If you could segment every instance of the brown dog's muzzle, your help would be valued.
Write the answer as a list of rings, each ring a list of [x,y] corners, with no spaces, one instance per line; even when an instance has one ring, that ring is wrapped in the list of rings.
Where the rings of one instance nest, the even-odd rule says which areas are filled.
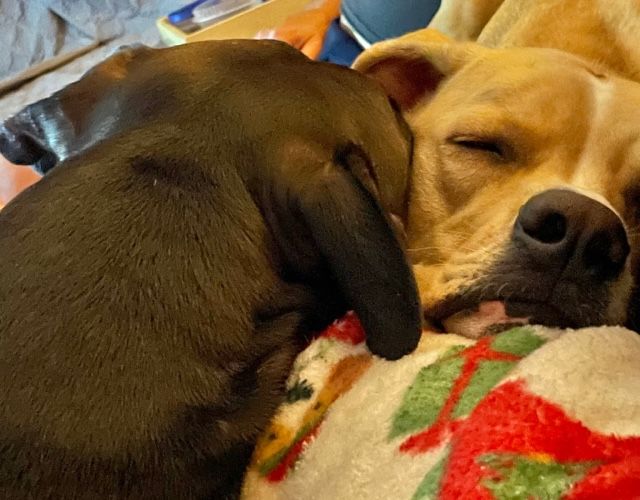
[[[0,153],[13,163],[23,165],[33,165],[42,174],[54,165],[57,159],[53,153],[44,146],[44,134],[35,120],[32,119],[29,107],[20,113],[8,119],[0,125]]]

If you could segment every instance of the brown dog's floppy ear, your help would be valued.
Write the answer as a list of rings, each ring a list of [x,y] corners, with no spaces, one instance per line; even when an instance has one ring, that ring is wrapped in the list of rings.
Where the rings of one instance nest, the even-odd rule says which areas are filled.
[[[380,83],[387,94],[396,101],[402,110],[410,110],[419,102],[431,96],[442,82],[461,68],[482,49],[474,43],[455,43],[434,29],[424,29],[393,39],[375,44],[360,55],[353,64],[353,68],[371,77]]]
[[[368,348],[375,354],[388,359],[396,359],[413,351],[417,345],[421,334],[421,307],[414,276],[386,215],[370,191],[363,186],[371,183],[359,180],[365,170],[358,167],[368,160],[358,147],[347,147],[336,156],[333,163],[307,177],[303,186],[297,189],[297,208],[305,221],[312,237],[348,304],[357,314],[366,332]]]

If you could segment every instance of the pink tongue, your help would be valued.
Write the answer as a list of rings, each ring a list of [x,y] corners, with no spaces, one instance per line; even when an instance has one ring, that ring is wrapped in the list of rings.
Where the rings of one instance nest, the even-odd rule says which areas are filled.
[[[490,333],[489,328],[495,325],[516,324],[526,323],[528,318],[514,318],[507,315],[505,308],[504,303],[500,301],[481,302],[476,310],[467,310],[461,311],[443,320],[443,325],[447,333],[455,333],[470,338],[476,339],[486,334]]]

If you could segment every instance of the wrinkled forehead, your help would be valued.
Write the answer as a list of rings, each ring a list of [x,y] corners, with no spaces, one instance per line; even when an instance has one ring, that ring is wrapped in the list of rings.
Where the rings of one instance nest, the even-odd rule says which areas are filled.
[[[419,122],[426,119],[444,135],[463,126],[474,132],[500,133],[508,130],[530,136],[531,140],[562,142],[575,147],[589,136],[604,140],[617,137],[637,136],[640,129],[640,84],[614,76],[576,57],[556,50],[540,49],[502,49],[489,51],[468,64],[441,87],[431,105],[419,110],[413,118]],[[594,134],[594,125],[604,134]],[[423,117],[421,113],[430,114]]]
[[[481,56],[474,59],[459,72],[458,76],[474,80],[478,87],[472,94],[477,97],[501,97],[508,98],[523,94],[540,94],[555,96],[571,91],[574,96],[576,91],[586,92],[597,80],[605,80],[610,77],[602,69],[568,53],[551,49],[525,48],[513,48],[511,49],[496,49],[483,52]],[[491,89],[492,95],[483,95],[487,89]]]
[[[472,61],[445,83],[433,104],[447,117],[446,109],[455,109],[458,120],[503,122],[537,130],[545,129],[552,133],[587,120],[593,110],[593,97],[596,90],[607,77],[592,70],[582,61],[567,54],[545,49],[506,49],[491,51]]]

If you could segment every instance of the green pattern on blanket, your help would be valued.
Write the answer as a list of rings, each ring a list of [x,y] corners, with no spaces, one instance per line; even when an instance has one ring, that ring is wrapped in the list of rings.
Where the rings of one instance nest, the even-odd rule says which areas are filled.
[[[444,452],[441,458],[428,472],[418,487],[411,500],[419,500],[436,498],[440,488],[440,484],[445,470],[446,463],[449,457],[450,447],[447,447]]]
[[[390,440],[430,426],[434,423],[446,401],[446,399],[462,369],[464,359],[457,357],[452,358],[448,356],[435,363],[422,368],[405,394],[402,404],[394,418],[389,436]]]
[[[594,462],[571,463],[564,463],[541,461],[518,455],[510,454],[497,454],[491,453],[478,458],[478,462],[495,470],[497,474],[495,478],[483,480],[483,485],[491,491],[495,500],[508,500],[518,498],[536,498],[548,500],[558,500],[570,490],[571,486],[580,481],[595,464]]]
[[[471,412],[480,401],[512,368],[516,362],[504,361],[483,361],[479,365],[467,387],[462,394],[453,412],[452,416],[454,419],[466,416]]]
[[[305,379],[301,380],[296,380],[291,387],[287,390],[286,397],[286,403],[291,404],[303,400],[309,400],[312,396],[314,392],[313,388],[309,382]]]
[[[407,390],[402,403],[394,418],[389,436],[389,440],[418,431],[433,425],[450,396],[457,379],[461,376],[465,362],[465,346],[456,346],[449,349],[438,361],[421,369],[411,386]],[[467,416],[477,404],[499,381],[503,379],[515,364],[517,360],[496,360],[479,358],[469,383],[464,387],[450,417],[455,419]],[[498,353],[514,356],[518,358],[529,354],[547,342],[528,327],[519,327],[503,333],[493,338],[489,344],[491,350]]]
[[[496,351],[512,354],[521,357],[528,355],[546,343],[546,340],[538,335],[528,326],[514,328],[495,337],[491,345],[492,349]]]
[[[260,466],[259,470],[262,475],[266,475],[278,466],[282,460],[290,451],[303,437],[307,435],[317,422],[313,422],[307,424],[301,428],[300,428],[289,446],[283,448],[263,463]]]

